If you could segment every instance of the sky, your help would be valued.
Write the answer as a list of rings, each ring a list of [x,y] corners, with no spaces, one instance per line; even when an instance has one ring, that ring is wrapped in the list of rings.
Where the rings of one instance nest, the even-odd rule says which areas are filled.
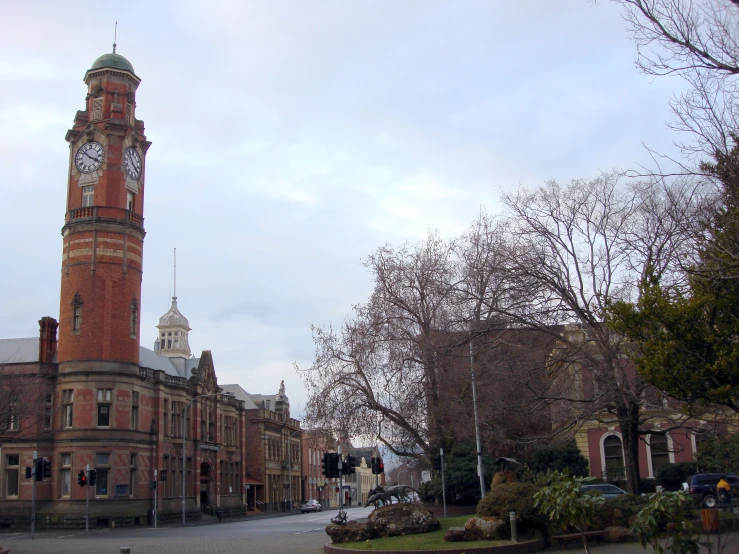
[[[616,4],[583,0],[425,0],[299,0],[68,2],[30,0],[4,4],[0,27],[0,155],[1,179],[0,338],[36,337],[41,316],[58,317],[62,242],[69,150],[64,138],[87,93],[83,75],[97,57],[111,51],[117,21],[117,51],[131,62],[139,79],[136,115],[145,122],[147,139],[153,143],[146,156],[145,238],[141,325],[142,344],[152,349],[159,317],[168,310],[173,292],[173,249],[177,249],[177,304],[191,324],[190,344],[194,354],[211,349],[219,384],[238,383],[251,393],[275,394],[284,379],[293,417],[301,417],[308,397],[296,367],[308,369],[314,352],[310,325],[337,324],[370,295],[373,280],[360,261],[384,243],[418,242],[432,228],[449,237],[464,233],[481,208],[498,212],[501,194],[519,187],[595,176],[602,171],[651,164],[647,147],[665,154],[676,154],[668,104],[677,83],[645,77],[634,67],[634,48]]]

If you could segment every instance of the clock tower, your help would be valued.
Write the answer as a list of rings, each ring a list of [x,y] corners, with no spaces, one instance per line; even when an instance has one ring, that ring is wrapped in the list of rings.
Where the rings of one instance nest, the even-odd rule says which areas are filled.
[[[145,157],[150,144],[145,138],[143,121],[136,118],[136,92],[140,82],[129,60],[115,52],[115,47],[113,52],[99,57],[85,74],[84,81],[87,87],[84,110],[77,112],[72,129],[67,132],[66,139],[70,146],[70,156],[65,221],[62,231],[63,240],[58,358],[60,372],[87,370],[113,370],[139,373],[140,310],[144,230]]]

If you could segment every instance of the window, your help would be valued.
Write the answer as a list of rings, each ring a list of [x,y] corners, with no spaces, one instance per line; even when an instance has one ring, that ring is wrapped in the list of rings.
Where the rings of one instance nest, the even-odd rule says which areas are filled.
[[[6,456],[6,497],[18,497],[19,491],[19,454],[10,454]]]
[[[71,428],[73,420],[73,390],[62,390],[62,424],[64,428]]]
[[[72,330],[73,334],[79,334],[81,327],[81,311],[83,303],[81,296],[79,292],[75,293],[75,294],[71,304],[72,306]]]
[[[82,207],[92,207],[94,203],[94,186],[92,185],[82,186]]]
[[[4,430],[11,431],[17,431],[19,428],[19,420],[18,409],[16,404],[10,404],[9,407],[6,421],[0,424],[0,428]]]
[[[97,427],[110,427],[110,414],[112,393],[112,389],[97,389]]]
[[[623,449],[620,437],[616,435],[608,435],[603,442],[603,449],[605,465],[604,466],[604,478],[611,480],[616,480],[625,476],[625,471],[623,456]]]
[[[169,415],[168,413],[169,401],[165,399],[164,402],[164,410],[163,425],[164,423],[163,429],[163,433],[164,437],[169,436]]]
[[[131,421],[130,422],[131,429],[137,429],[139,420],[139,392],[135,391],[132,391]]]
[[[136,465],[137,459],[137,453],[130,453],[130,465],[129,486],[130,496],[135,497],[136,472],[137,464]]]
[[[71,454],[62,454],[60,458],[60,472],[61,494],[62,497],[69,497],[71,494],[71,464],[72,466]]]
[[[130,332],[131,338],[136,338],[137,334],[138,324],[138,304],[136,298],[133,298],[130,305],[131,315],[131,330]]]
[[[657,477],[661,468],[662,467],[670,463],[670,450],[667,435],[650,434],[648,441],[650,449],[652,477]]]
[[[132,212],[133,210],[134,212],[135,200],[135,196],[133,192],[129,191],[127,193],[127,210]]]
[[[110,454],[96,454],[96,464],[95,468],[97,472],[97,480],[95,488],[95,492],[96,496],[108,496],[108,485]]]
[[[45,430],[49,430],[52,428],[53,400],[53,393],[46,393],[44,400],[44,421],[43,425]]]

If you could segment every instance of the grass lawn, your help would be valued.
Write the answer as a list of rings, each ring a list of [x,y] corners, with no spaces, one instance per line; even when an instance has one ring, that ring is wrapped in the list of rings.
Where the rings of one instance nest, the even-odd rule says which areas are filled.
[[[449,527],[462,527],[472,516],[466,515],[447,518],[439,518],[441,529],[433,532],[406,536],[377,538],[367,541],[338,544],[331,545],[336,548],[344,548],[358,550],[434,550],[454,549],[511,544],[510,540],[498,541],[445,542],[443,538],[445,533]]]

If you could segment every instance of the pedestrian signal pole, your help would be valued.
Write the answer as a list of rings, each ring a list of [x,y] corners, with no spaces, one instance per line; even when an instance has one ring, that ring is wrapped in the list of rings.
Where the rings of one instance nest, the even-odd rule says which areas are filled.
[[[32,503],[31,526],[31,537],[33,541],[35,537],[35,530],[36,508],[35,506],[36,502],[36,484],[37,480],[40,475],[38,464],[38,455],[37,451],[33,451],[33,455],[32,492]]]
[[[85,533],[88,533],[89,529],[89,489],[91,485],[89,477],[90,477],[90,466],[88,463],[86,466],[87,486],[85,486],[86,500],[85,523],[86,524],[85,529]]]
[[[154,528],[157,528],[157,513],[158,491],[158,487],[156,486],[154,488],[154,512],[153,516],[154,524]],[[155,486],[157,482],[157,469],[154,469],[154,480]]]

